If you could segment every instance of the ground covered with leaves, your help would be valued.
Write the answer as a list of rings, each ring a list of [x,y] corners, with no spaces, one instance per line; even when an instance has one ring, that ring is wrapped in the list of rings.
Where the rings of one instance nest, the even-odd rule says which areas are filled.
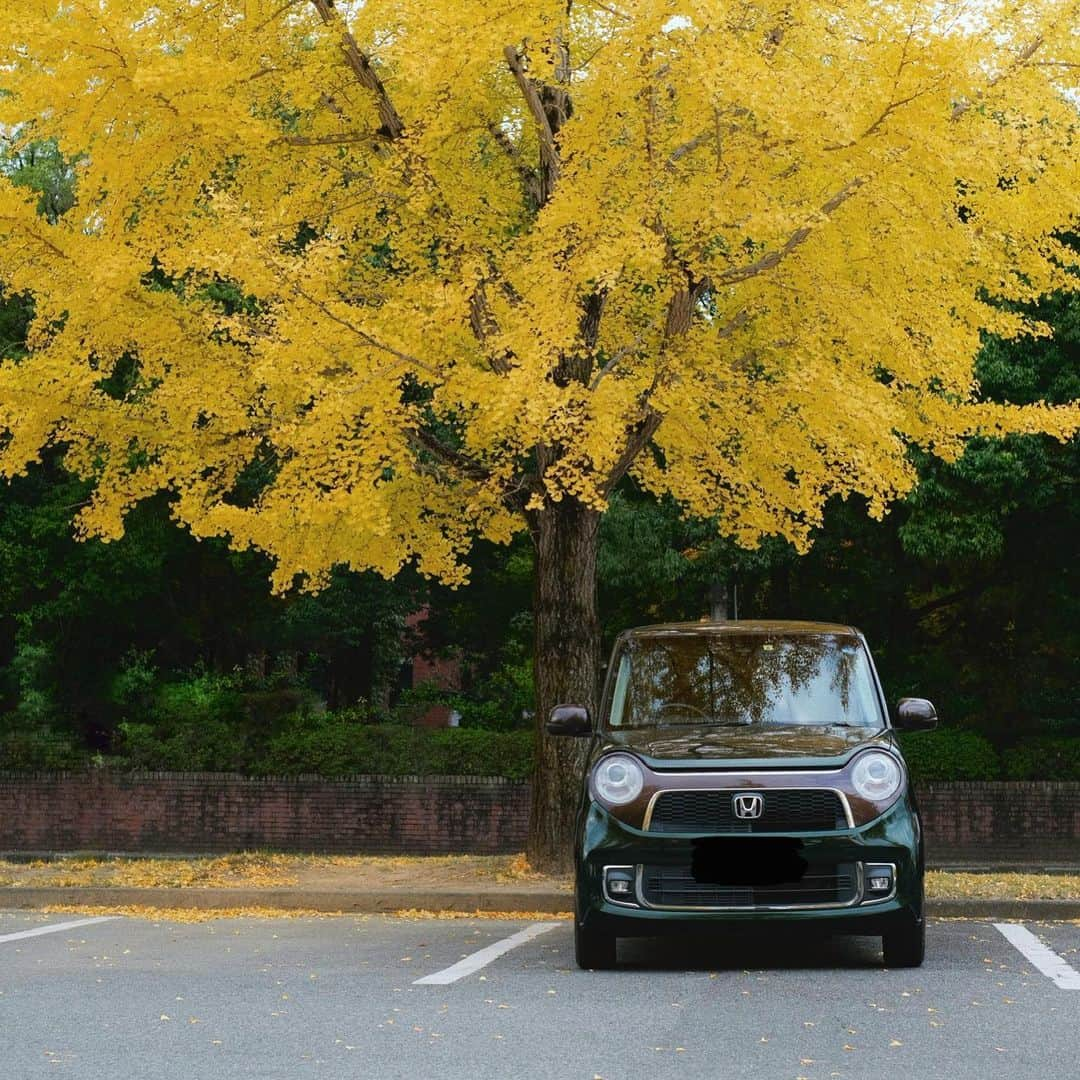
[[[114,858],[82,856],[24,862],[0,861],[0,887],[65,887],[98,886],[156,888],[285,888],[339,889],[469,887],[496,890],[503,888],[570,888],[568,879],[548,877],[533,870],[523,855],[497,856],[373,856],[299,855],[253,852],[194,858]],[[947,872],[929,871],[926,878],[927,897],[934,899],[1014,898],[1019,899],[1080,899],[1080,874]]]

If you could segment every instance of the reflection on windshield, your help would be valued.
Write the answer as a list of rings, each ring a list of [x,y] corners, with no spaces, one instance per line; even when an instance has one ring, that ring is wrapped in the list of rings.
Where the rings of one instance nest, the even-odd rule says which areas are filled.
[[[779,726],[840,725],[879,728],[883,722],[866,654],[857,639],[829,634],[770,635],[764,634],[674,634],[630,637],[621,652],[608,720],[611,727],[695,725],[766,725]]]

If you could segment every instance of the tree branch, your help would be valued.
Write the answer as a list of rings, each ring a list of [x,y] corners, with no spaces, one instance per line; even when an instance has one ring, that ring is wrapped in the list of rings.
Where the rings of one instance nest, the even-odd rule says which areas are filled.
[[[1044,44],[1044,38],[1040,34],[1023,48],[1010,65],[988,80],[987,90],[992,89],[1010,75],[1024,66]],[[981,97],[981,93],[973,99],[968,99],[957,104],[952,111],[949,119],[956,121],[973,107]]]
[[[368,141],[372,136],[368,133],[331,135],[317,136],[299,136],[295,135],[285,136],[278,141],[294,146],[305,147],[348,145]]]
[[[326,317],[357,335],[364,343],[377,350],[388,353],[404,363],[410,364],[434,377],[438,374],[431,366],[418,358],[395,348],[380,341],[345,318],[334,313],[325,302],[317,300],[297,286],[295,292],[323,313]]]
[[[349,66],[362,86],[375,95],[378,114],[381,122],[380,132],[390,139],[399,139],[404,132],[404,125],[383,84],[372,67],[369,58],[359,47],[335,9],[333,0],[311,0],[325,25],[340,21],[342,25],[342,48]]]
[[[505,59],[522,93],[528,110],[536,126],[540,145],[539,206],[545,205],[549,198],[559,177],[561,168],[551,122],[536,85],[526,74],[521,56],[513,45],[507,45],[504,50]]]
[[[488,125],[488,131],[513,164],[519,175],[528,197],[539,208],[541,200],[540,178],[536,170],[525,163],[522,159],[521,151],[509,137],[497,122],[492,121]]]
[[[774,268],[809,238],[813,231],[813,226],[805,225],[794,231],[780,248],[768,253],[749,265],[730,269],[716,276],[715,284],[719,286],[737,283]],[[860,188],[868,182],[869,177],[863,176],[852,179],[823,204],[818,212],[820,216],[828,217],[854,194]]]
[[[409,441],[415,449],[428,451],[442,463],[458,470],[462,476],[470,480],[483,481],[490,479],[490,471],[464,454],[448,446],[431,433],[421,428],[411,429],[408,436]]]

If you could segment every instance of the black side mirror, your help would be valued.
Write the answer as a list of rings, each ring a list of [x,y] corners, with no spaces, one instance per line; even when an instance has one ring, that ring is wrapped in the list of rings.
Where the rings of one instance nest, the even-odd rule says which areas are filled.
[[[587,707],[576,705],[560,705],[552,709],[546,725],[546,730],[549,735],[558,736],[583,736],[591,734],[592,730],[591,718]]]
[[[910,731],[929,730],[937,727],[937,716],[935,708],[931,702],[923,698],[905,697],[898,702],[894,724],[897,729]]]

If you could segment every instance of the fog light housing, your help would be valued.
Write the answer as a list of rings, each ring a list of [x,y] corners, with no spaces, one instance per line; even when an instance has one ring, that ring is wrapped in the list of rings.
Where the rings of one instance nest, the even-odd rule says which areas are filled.
[[[634,887],[634,868],[629,866],[623,867],[604,867],[604,891],[608,900],[614,903],[636,906]]]
[[[892,894],[895,886],[895,867],[891,864],[867,864],[864,868],[865,888],[867,899],[882,899]]]

